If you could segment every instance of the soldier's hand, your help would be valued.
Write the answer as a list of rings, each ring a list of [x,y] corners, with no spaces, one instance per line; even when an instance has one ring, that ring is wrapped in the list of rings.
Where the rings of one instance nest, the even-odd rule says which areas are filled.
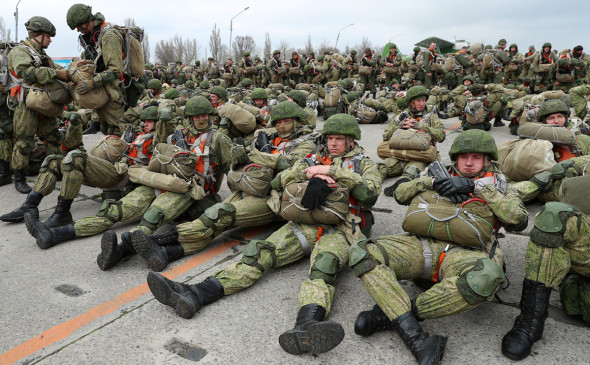
[[[80,114],[76,112],[70,112],[69,119],[71,125],[74,126],[80,125],[81,121],[82,123],[82,118]]]
[[[93,89],[96,87],[96,86],[93,80],[86,80],[78,83],[76,87],[76,92],[83,95],[88,93]]]
[[[437,184],[435,180],[435,190],[440,194],[446,197],[449,197],[460,194],[466,194],[473,193],[475,187],[474,180],[469,178],[462,177],[456,176],[451,176],[441,181],[440,180]]]
[[[64,69],[58,69],[57,71],[56,69],[58,79],[65,82],[69,82],[71,80],[68,72]]]
[[[538,173],[531,178],[530,181],[534,183],[539,189],[541,192],[545,192],[547,188],[547,187],[551,182],[552,181],[551,177],[551,173],[548,171],[543,171],[539,173]]]

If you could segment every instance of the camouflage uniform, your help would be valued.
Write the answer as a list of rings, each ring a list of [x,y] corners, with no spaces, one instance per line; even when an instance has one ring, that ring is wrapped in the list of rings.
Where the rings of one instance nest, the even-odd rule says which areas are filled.
[[[535,47],[531,45],[528,52],[523,55],[522,66],[522,70],[520,75],[518,79],[526,85],[524,86],[529,86],[534,79],[534,73],[531,66],[533,61],[535,57],[538,53],[534,48]]]
[[[401,54],[398,54],[395,44],[392,44],[389,52],[387,56],[381,62],[381,68],[389,67],[390,71],[386,72],[386,68],[384,71],[386,77],[385,82],[385,86],[389,86],[392,85],[392,80],[395,79],[399,80],[402,75],[402,65],[403,59]]]
[[[378,66],[378,62],[376,60],[376,56],[372,54],[371,48],[367,48],[364,55],[360,61],[360,66],[367,66],[372,69],[370,75],[361,75],[361,81],[365,86],[365,91],[370,89],[370,92],[374,94],[376,91],[376,84],[375,86],[376,78],[376,74]]]
[[[574,109],[574,115],[582,119],[586,118],[587,112],[587,98],[590,93],[590,85],[582,85],[571,88],[568,93],[570,97],[572,105]]]
[[[532,71],[535,75],[535,86],[534,88],[535,92],[541,92],[547,90],[549,86],[553,84],[554,75],[555,71],[555,64],[558,60],[556,55],[551,51],[551,43],[544,43],[541,51],[535,55],[531,67]],[[542,64],[549,64],[553,65],[549,71],[543,72],[539,72],[539,66]],[[550,48],[548,52],[545,51],[546,48]]]
[[[298,68],[300,69],[299,74],[295,74],[289,73],[291,81],[293,87],[298,84],[302,82],[304,77],[303,74],[303,68],[304,68],[306,64],[305,59],[295,51],[292,52],[292,57],[289,61],[289,67],[294,68]]]
[[[399,160],[393,157],[389,157],[379,164],[379,169],[384,177],[392,177],[402,175],[406,175],[412,179],[415,175],[426,168],[428,164],[424,162],[412,161],[405,161]],[[433,143],[443,142],[446,137],[443,124],[440,120],[437,114],[431,111],[424,110],[419,112],[407,109],[410,118],[414,118],[420,122],[414,128],[424,130],[431,136]],[[394,131],[401,127],[403,122],[401,119],[406,117],[405,113],[400,113],[393,118],[383,133],[383,141],[388,143]],[[416,86],[412,88],[424,88],[420,86]],[[412,99],[409,94],[406,99]],[[426,91],[424,96],[427,97]]]
[[[524,56],[518,52],[518,48],[516,44],[510,44],[509,51],[508,55],[511,59],[509,63],[510,67],[514,68],[516,65],[516,69],[512,71],[504,71],[503,81],[504,85],[512,84],[516,85],[519,81],[519,76],[521,73],[521,65],[524,60]],[[514,47],[514,51],[512,50]]]

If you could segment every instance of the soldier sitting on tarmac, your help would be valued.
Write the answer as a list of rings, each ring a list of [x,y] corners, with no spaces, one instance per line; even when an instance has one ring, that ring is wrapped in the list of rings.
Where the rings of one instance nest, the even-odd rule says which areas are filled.
[[[400,185],[394,195],[399,204],[410,205],[402,226],[409,234],[400,234],[358,241],[351,246],[349,263],[377,305],[371,310],[360,313],[355,323],[355,333],[366,336],[385,329],[396,331],[420,364],[437,364],[441,363],[447,340],[444,336],[427,334],[421,327],[418,321],[463,313],[491,300],[505,278],[503,268],[503,254],[497,245],[496,235],[500,225],[509,230],[519,231],[527,227],[528,213],[522,202],[514,195],[506,194],[506,181],[493,161],[497,160],[498,154],[494,138],[483,130],[469,130],[460,134],[452,144],[449,155],[453,164],[445,169],[440,162],[434,162],[429,168],[431,174]],[[436,284],[412,300],[397,280],[428,279]],[[451,216],[460,210],[470,222],[460,217],[440,221],[428,216],[429,205],[435,205],[439,216],[446,208]]]
[[[232,264],[200,283],[191,285],[171,281],[156,273],[149,273],[147,278],[150,289],[158,301],[174,308],[177,314],[184,318],[190,318],[203,306],[253,285],[266,271],[292,263],[311,255],[311,267],[308,279],[302,284],[299,295],[299,310],[295,327],[279,336],[279,343],[284,350],[293,354],[327,352],[341,342],[344,336],[344,330],[338,323],[324,320],[329,313],[335,290],[335,281],[337,273],[344,268],[348,260],[348,245],[357,238],[369,237],[373,219],[368,210],[375,202],[380,192],[381,176],[375,163],[364,155],[362,149],[355,141],[360,139],[360,127],[352,116],[344,114],[335,114],[325,122],[323,132],[323,145],[318,154],[309,156],[278,175],[272,182],[273,189],[293,192],[307,185],[300,202],[308,212],[319,213],[325,199],[332,199],[330,184],[348,188],[349,194],[342,195],[341,199],[347,202],[342,211],[343,216],[330,223],[307,223],[290,221],[265,240],[252,240],[244,250],[241,260]],[[301,214],[307,217],[308,213],[293,207],[291,219],[301,220]]]

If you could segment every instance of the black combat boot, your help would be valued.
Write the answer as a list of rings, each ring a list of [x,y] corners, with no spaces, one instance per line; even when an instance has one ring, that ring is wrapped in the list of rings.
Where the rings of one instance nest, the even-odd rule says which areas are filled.
[[[294,328],[281,334],[279,338],[279,343],[284,350],[291,354],[311,353],[315,355],[329,351],[335,347],[343,340],[345,333],[341,325],[332,321],[325,321],[326,309],[318,304],[308,304],[300,308]]]
[[[54,213],[43,223],[48,227],[52,228],[62,226],[73,222],[73,219],[70,210],[73,199],[66,199],[60,195],[58,197],[58,201]]]
[[[502,117],[500,116],[496,116],[494,120],[494,122],[493,126],[496,127],[501,127],[506,125],[504,124],[506,123],[502,122]]]
[[[94,134],[98,133],[100,130],[100,123],[98,122],[91,122],[89,126],[86,130],[83,131],[83,135],[87,135]]]
[[[98,254],[97,259],[97,264],[101,270],[106,271],[113,267],[125,258],[136,253],[131,243],[131,232],[126,232],[121,235],[122,243],[120,244],[117,243],[117,234],[112,230],[108,230],[103,235],[101,239],[101,253]]]
[[[354,329],[356,334],[367,337],[377,332],[382,330],[386,330],[390,329],[391,325],[391,321],[385,314],[378,305],[374,305],[373,309],[359,313],[355,322]]]
[[[202,282],[195,285],[189,285],[172,281],[159,274],[154,272],[150,272],[147,277],[147,283],[153,295],[158,301],[175,309],[176,314],[181,317],[187,319],[192,317],[203,306],[211,303],[221,298],[224,294],[224,289],[220,282],[214,277],[208,277]]]
[[[9,161],[4,160],[0,160],[0,186],[3,186],[12,183],[12,174],[10,169],[10,165]]]
[[[175,228],[174,230],[160,235],[148,235],[140,230],[132,232],[131,239],[132,244],[136,252],[146,260],[150,269],[154,271],[162,271],[169,263],[184,257],[184,250],[178,241],[178,234]]]
[[[17,191],[23,194],[28,194],[32,191],[31,187],[26,183],[25,169],[16,169],[14,170],[15,180],[15,187]]]
[[[54,228],[50,228],[44,225],[44,223],[37,220],[33,219],[31,215],[27,213],[25,216],[25,221],[27,225],[27,228],[34,232],[33,236],[36,237],[37,245],[42,249],[47,249],[54,246],[59,243],[74,239],[76,238],[76,236],[73,223]]]
[[[38,207],[43,197],[41,193],[35,191],[31,191],[27,196],[26,199],[21,206],[6,214],[0,216],[1,221],[14,223],[23,221],[25,213],[30,213],[33,218],[38,219],[39,215]]]
[[[522,293],[520,304],[521,313],[515,320],[513,328],[503,337],[502,344],[502,353],[507,357],[513,360],[521,360],[529,356],[533,344],[542,338],[545,321],[548,315],[549,298],[551,293],[551,288],[546,286],[542,283],[524,278]]]
[[[389,196],[394,196],[395,191],[400,184],[411,181],[412,179],[408,177],[399,177],[391,186],[387,187],[383,190],[384,195]]]
[[[408,311],[391,322],[392,329],[397,332],[407,347],[412,353],[420,365],[431,365],[440,364],[442,360],[447,340],[447,336],[433,335],[423,331],[417,319],[412,311]]]

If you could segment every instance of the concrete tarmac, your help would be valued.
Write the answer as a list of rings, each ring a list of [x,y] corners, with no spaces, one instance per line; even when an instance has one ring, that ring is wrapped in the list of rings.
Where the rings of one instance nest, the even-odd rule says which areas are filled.
[[[293,356],[283,351],[278,342],[279,335],[294,326],[297,312],[297,300],[300,283],[307,277],[309,263],[307,259],[283,268],[266,272],[257,284],[245,291],[226,297],[201,309],[190,321],[176,316],[172,309],[157,302],[147,287],[146,277],[149,270],[141,257],[133,257],[105,273],[96,266],[96,257],[100,250],[100,236],[90,237],[60,244],[47,250],[41,250],[26,230],[24,223],[12,224],[0,222],[0,321],[3,335],[0,340],[0,364],[195,364],[412,364],[416,361],[395,333],[388,331],[364,338],[354,334],[354,321],[360,311],[370,309],[374,303],[352,271],[347,268],[338,276],[334,304],[329,318],[342,324],[346,334],[342,343],[330,352],[318,355]],[[500,241],[507,263],[508,288],[497,293],[503,302],[487,302],[472,311],[456,316],[421,322],[425,331],[450,337],[442,364],[505,364],[513,362],[501,355],[501,339],[511,327],[517,314],[524,272],[524,255],[532,220],[542,204],[529,204],[529,228],[518,234],[508,234]],[[567,317],[561,309],[557,291],[551,295],[551,308],[542,339],[534,345],[532,354],[520,364],[590,364],[590,342],[588,328],[577,320]],[[205,251],[172,263],[163,274],[170,278],[190,283],[201,281],[229,263],[237,261],[244,244],[233,239],[237,234],[247,238],[265,238],[278,226],[267,226],[260,229],[234,230],[218,239]],[[402,232],[401,225],[406,208],[397,204],[393,198],[382,195],[376,203],[374,237]],[[72,208],[74,219],[96,214],[100,205],[100,189],[83,187]],[[362,144],[367,154],[377,162],[376,148],[386,124],[380,125],[362,125]],[[12,184],[0,188],[0,215],[10,211],[24,202],[25,196],[16,192]],[[443,121],[448,130],[447,139],[437,147],[446,163],[449,149],[460,130],[457,117]],[[40,219],[48,218],[56,205],[59,183],[55,191],[41,202]],[[490,130],[497,143],[512,139],[507,126]],[[412,298],[422,290],[410,282],[402,283]],[[136,222],[113,226],[118,234],[129,230]],[[88,149],[101,135],[83,137]],[[396,179],[385,179],[383,187],[390,186]],[[223,198],[230,194],[225,184],[221,194]],[[31,187],[35,178],[28,178]],[[318,129],[324,124],[319,120]]]

